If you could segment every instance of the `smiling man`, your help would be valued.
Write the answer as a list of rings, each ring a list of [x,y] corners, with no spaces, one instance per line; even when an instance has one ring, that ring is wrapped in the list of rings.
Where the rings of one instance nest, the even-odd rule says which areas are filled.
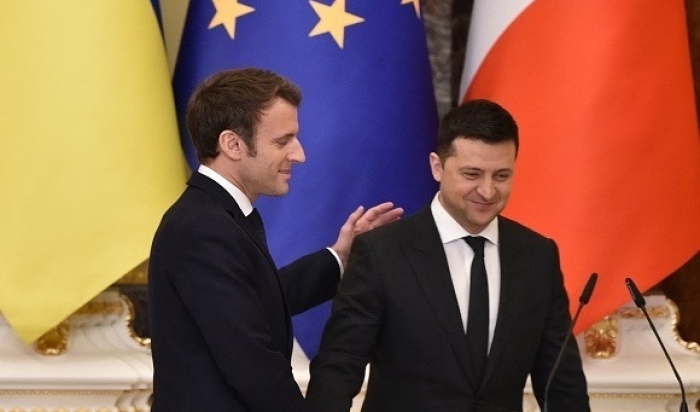
[[[154,369],[153,412],[197,412],[201,411],[254,412],[305,411],[306,407],[300,389],[294,380],[290,366],[293,340],[291,317],[333,297],[355,235],[400,217],[402,210],[387,202],[364,211],[361,206],[351,214],[341,229],[335,244],[278,269],[268,251],[262,221],[252,204],[259,196],[282,196],[289,192],[293,166],[305,161],[305,154],[298,137],[297,109],[302,95],[294,84],[272,72],[258,69],[221,71],[203,82],[195,91],[188,105],[187,123],[201,166],[191,177],[183,194],[165,214],[153,240],[149,268],[149,313]]]
[[[371,366],[363,411],[466,411],[493,412],[522,411],[523,388],[530,374],[535,394],[541,406],[547,379],[571,322],[556,243],[501,215],[511,192],[519,141],[517,125],[509,113],[498,104],[485,100],[472,100],[450,111],[441,122],[436,151],[429,156],[433,176],[440,186],[431,204],[415,215],[355,238],[347,271],[334,300],[332,314],[324,332],[319,354],[313,359],[307,398],[314,411],[348,411],[362,384],[367,363]],[[551,411],[581,412],[590,410],[585,379],[576,342],[572,338],[550,388],[548,406]]]

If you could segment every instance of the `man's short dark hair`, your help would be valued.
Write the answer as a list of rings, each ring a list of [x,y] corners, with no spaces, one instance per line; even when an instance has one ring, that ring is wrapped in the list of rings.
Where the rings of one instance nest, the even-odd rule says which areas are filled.
[[[444,116],[441,122],[438,135],[438,141],[436,147],[436,152],[442,161],[454,153],[453,141],[458,138],[477,139],[489,144],[495,144],[512,141],[515,145],[516,155],[519,146],[518,127],[515,121],[508,111],[498,104],[492,101],[484,99],[476,99],[467,101],[453,109]]]
[[[263,111],[269,108],[276,98],[281,98],[298,108],[302,98],[301,92],[295,84],[271,71],[254,68],[223,70],[208,78],[198,86],[189,100],[186,117],[187,126],[200,163],[204,163],[208,159],[215,158],[218,154],[218,136],[225,130],[230,130],[238,134],[250,149],[252,155],[255,155],[255,138],[256,128]]]

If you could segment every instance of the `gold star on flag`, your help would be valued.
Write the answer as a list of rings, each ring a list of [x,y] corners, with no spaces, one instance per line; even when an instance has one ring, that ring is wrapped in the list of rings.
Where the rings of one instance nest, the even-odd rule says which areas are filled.
[[[223,25],[228,33],[231,39],[235,38],[236,19],[251,12],[255,11],[255,9],[246,5],[239,3],[238,0],[212,0],[213,3],[216,9],[216,13],[210,23],[208,28],[211,29],[219,25]]]
[[[416,13],[417,17],[420,17],[420,0],[402,0],[401,4],[404,5],[408,4],[413,3]]]
[[[318,2],[310,0],[310,3],[320,20],[310,33],[308,37],[311,37],[329,32],[333,38],[341,49],[344,47],[344,35],[345,27],[355,24],[363,22],[364,19],[355,15],[345,12],[345,0],[335,0],[332,5],[328,6]]]

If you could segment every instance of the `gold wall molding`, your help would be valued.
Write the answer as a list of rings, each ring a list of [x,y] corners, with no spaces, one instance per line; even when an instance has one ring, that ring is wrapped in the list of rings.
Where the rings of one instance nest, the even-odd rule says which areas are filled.
[[[666,393],[662,394],[656,393],[601,393],[589,392],[589,397],[599,399],[613,399],[646,400],[672,400],[681,398],[680,393]],[[696,391],[686,392],[686,395],[696,395],[700,392]]]
[[[83,316],[102,316],[106,317],[113,316],[123,316],[125,321],[124,325],[130,338],[139,346],[145,348],[150,349],[150,339],[141,337],[136,334],[132,324],[135,317],[135,312],[134,307],[130,299],[125,295],[119,293],[117,300],[106,300],[98,298],[87,303],[80,308],[68,318],[47,332],[35,341],[33,346],[36,353],[45,356],[58,356],[66,353],[70,342],[71,318]]]
[[[645,308],[650,318],[657,318],[662,319],[671,317],[672,315],[670,306],[664,305],[652,305]],[[630,319],[644,319],[645,317],[642,310],[636,307],[623,307],[617,311],[617,312],[621,318]],[[676,306],[676,312],[678,310]]]
[[[72,316],[78,315],[87,316],[106,316],[115,315],[119,316],[125,314],[125,309],[121,301],[98,301],[94,300],[87,303],[77,310]],[[122,299],[126,298],[120,295]]]
[[[0,389],[0,398],[3,396],[46,397],[74,396],[91,397],[110,397],[117,398],[125,396],[129,397],[134,395],[141,396],[147,396],[152,393],[150,389],[122,390],[62,390],[58,389],[54,390],[12,389]],[[15,406],[8,409],[4,409],[0,406],[0,412],[147,412],[151,409],[143,405],[128,405],[116,406],[121,402],[117,400],[115,406],[104,406],[91,408],[83,406],[69,407],[65,405],[61,406],[43,406],[21,407]],[[52,403],[48,401],[44,403]]]
[[[128,412],[122,408],[109,408],[105,407],[94,409],[82,407],[75,409],[68,409],[63,407],[59,407],[54,409],[40,408],[35,408],[29,409],[14,407],[7,410],[0,408],[0,412],[60,412],[113,412],[117,411],[122,412]]]
[[[127,307],[126,325],[130,338],[136,342],[140,346],[146,348],[150,350],[151,346],[151,339],[138,336],[134,329],[133,325],[133,321],[135,318],[135,311],[132,301],[126,296],[120,293],[120,297],[125,303]]]
[[[148,260],[146,260],[127,273],[114,284],[134,285],[132,284],[142,285],[146,285],[148,276]]]
[[[678,307],[671,299],[667,298],[666,301],[671,310],[673,314],[672,321],[672,327],[671,329],[672,335],[679,345],[684,348],[697,354],[700,354],[700,345],[696,342],[690,342],[683,340],[678,331],[678,327],[680,323],[680,311]]]
[[[48,331],[34,342],[34,349],[36,353],[46,356],[54,356],[63,355],[67,350],[68,341],[70,332],[70,326],[68,321],[64,320],[56,326]]]
[[[615,355],[618,347],[618,341],[619,335],[618,326],[619,320],[645,319],[643,311],[639,308],[633,307],[623,307],[614,313],[605,317],[587,329],[584,333],[585,352],[591,357],[595,359],[606,359]],[[655,319],[671,319],[671,333],[676,342],[682,347],[695,353],[700,354],[700,345],[695,342],[688,342],[682,339],[678,331],[678,327],[680,320],[680,312],[678,307],[670,298],[665,298],[665,305],[651,305],[646,308],[650,318]]]
[[[612,314],[603,318],[587,329],[584,333],[585,352],[594,359],[609,359],[617,353],[619,330],[618,332],[618,318],[616,314]]]
[[[120,395],[125,392],[121,390],[94,389],[0,389],[0,396],[109,396]]]

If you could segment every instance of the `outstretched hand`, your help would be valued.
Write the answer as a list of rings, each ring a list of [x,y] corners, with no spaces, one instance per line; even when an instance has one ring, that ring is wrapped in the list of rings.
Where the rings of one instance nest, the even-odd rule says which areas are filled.
[[[400,219],[404,211],[402,208],[397,207],[391,202],[384,202],[365,211],[364,206],[359,206],[355,211],[351,213],[346,221],[340,229],[339,236],[336,243],[330,247],[337,253],[341,260],[344,268],[346,267],[350,252],[350,249],[355,236],[390,222]]]

